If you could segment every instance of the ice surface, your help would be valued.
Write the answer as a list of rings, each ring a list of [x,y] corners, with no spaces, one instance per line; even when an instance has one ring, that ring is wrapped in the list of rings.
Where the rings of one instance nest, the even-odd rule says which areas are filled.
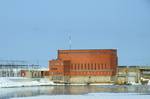
[[[138,94],[126,93],[90,93],[92,94],[80,95],[57,95],[43,96],[28,97],[16,98],[11,98],[14,99],[150,99],[150,95],[142,95]]]

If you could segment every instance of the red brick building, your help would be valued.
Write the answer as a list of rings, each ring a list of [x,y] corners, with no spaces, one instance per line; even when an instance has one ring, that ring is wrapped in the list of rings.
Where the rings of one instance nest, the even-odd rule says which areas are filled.
[[[60,81],[70,83],[89,83],[87,82],[95,83],[108,82],[112,82],[116,73],[118,63],[117,56],[117,50],[115,49],[99,49],[97,50],[58,50],[58,56],[56,60],[53,60],[49,61],[49,68],[51,79],[55,81]]]

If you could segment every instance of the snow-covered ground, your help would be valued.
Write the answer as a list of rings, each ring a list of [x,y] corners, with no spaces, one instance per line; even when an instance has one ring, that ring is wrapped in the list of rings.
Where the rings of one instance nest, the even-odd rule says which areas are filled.
[[[45,78],[44,80],[44,78],[40,80],[39,81],[26,78],[18,77],[1,77],[0,80],[0,88],[9,87],[17,87],[30,86],[34,86],[49,85],[54,85],[54,83]]]
[[[147,85],[150,85],[150,80],[149,80]]]
[[[28,97],[16,98],[11,98],[14,99],[150,99],[150,95],[142,95],[138,94],[126,93],[90,93],[92,94],[80,95],[57,95],[43,96]]]
[[[0,88],[5,88],[14,87],[18,87],[31,86],[35,86],[50,85],[66,85],[64,84],[58,84],[54,83],[51,81],[45,78],[41,78],[41,79],[37,81],[38,80],[34,80],[30,78],[18,77],[0,77]],[[111,84],[89,84],[92,85],[113,85]],[[86,84],[66,84],[69,85],[88,85]]]

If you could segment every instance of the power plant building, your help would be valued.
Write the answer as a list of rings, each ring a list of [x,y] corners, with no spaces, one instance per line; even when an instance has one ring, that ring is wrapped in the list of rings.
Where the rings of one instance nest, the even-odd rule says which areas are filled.
[[[115,78],[117,70],[118,63],[117,50],[115,49],[95,49],[97,50],[91,49],[93,50],[58,50],[58,56],[56,60],[50,60],[49,63],[49,67],[50,77],[52,81],[62,83],[72,83],[70,84],[77,83],[83,84],[88,83],[113,83],[115,80]]]

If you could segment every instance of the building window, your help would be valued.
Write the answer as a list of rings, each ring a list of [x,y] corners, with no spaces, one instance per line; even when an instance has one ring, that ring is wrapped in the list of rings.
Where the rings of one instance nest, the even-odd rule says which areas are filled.
[[[90,64],[88,64],[88,70],[90,70]]]
[[[80,70],[80,64],[78,64],[78,65],[77,68],[78,66],[77,70]]]
[[[84,68],[86,71],[87,67],[86,69],[86,64],[84,64]]]
[[[98,64],[98,70],[100,70],[100,64]]]
[[[93,64],[91,64],[91,70],[93,70]]]
[[[76,70],[76,64],[74,64],[74,70]]]
[[[73,69],[73,63],[71,66],[73,71],[74,67]]]
[[[105,64],[104,69],[108,68],[107,67],[106,68],[107,64]]]
[[[94,68],[96,71],[96,66],[97,66],[95,62],[95,68]]]
[[[83,64],[81,64],[81,70],[83,70]]]

